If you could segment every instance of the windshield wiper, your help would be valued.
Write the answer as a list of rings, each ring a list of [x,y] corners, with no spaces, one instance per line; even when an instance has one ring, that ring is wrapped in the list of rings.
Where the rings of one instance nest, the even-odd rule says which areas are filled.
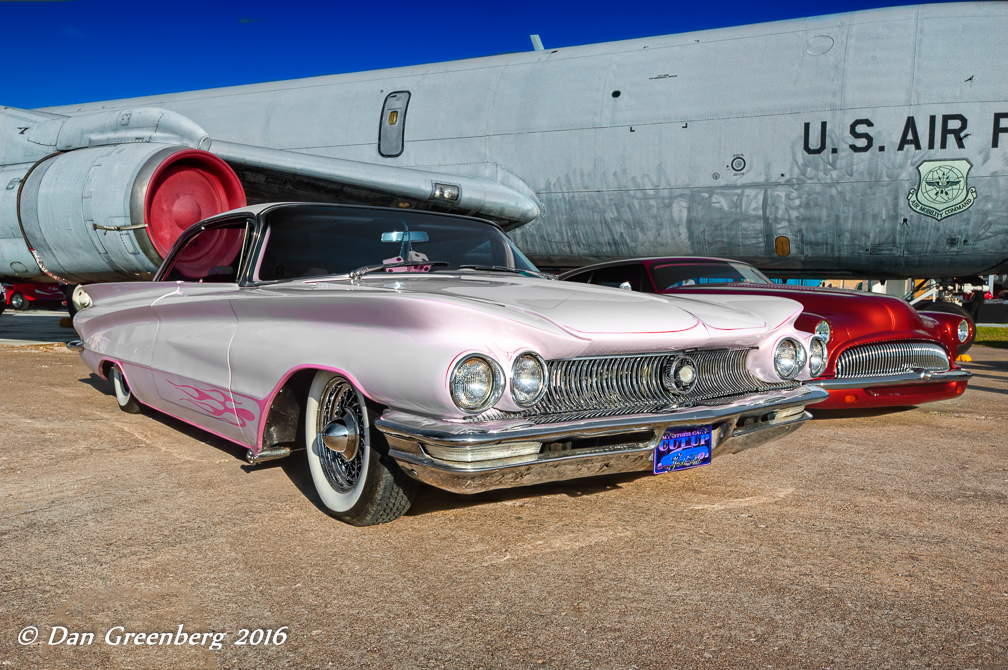
[[[558,276],[538,271],[527,270],[503,266],[494,265],[490,266],[484,265],[468,265],[460,265],[458,269],[471,269],[481,271],[497,271],[518,274],[522,276],[534,276],[546,279],[555,280]]]
[[[379,265],[363,266],[349,273],[350,278],[356,280],[366,274],[383,270],[387,268],[406,267],[433,266],[446,266],[450,264],[443,261],[433,261],[426,260],[422,261],[405,261],[393,263],[388,263]]]

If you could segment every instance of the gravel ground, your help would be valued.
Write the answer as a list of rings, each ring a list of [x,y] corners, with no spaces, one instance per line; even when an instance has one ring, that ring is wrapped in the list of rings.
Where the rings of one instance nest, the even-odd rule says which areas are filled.
[[[973,348],[972,385],[962,398],[912,409],[823,416],[787,438],[698,469],[660,476],[618,476],[466,497],[425,489],[406,518],[364,530],[340,524],[321,511],[302,455],[270,466],[247,467],[240,448],[161,415],[119,413],[110,387],[62,347],[0,347],[0,667],[225,668],[695,668],[1008,668],[1008,350]],[[287,637],[280,645],[240,644],[242,631],[281,629]],[[143,646],[105,643],[129,633],[173,633],[171,641],[145,636]],[[18,635],[29,625],[40,630],[34,644],[20,645]],[[91,645],[67,646],[75,633],[96,633]],[[210,632],[176,645],[182,634]]]

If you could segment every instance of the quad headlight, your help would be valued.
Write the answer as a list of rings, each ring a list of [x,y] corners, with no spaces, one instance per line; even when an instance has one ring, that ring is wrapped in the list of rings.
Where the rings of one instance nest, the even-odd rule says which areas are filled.
[[[962,319],[959,324],[957,333],[958,339],[960,343],[964,343],[968,339],[969,333],[969,325],[966,319]]]
[[[666,364],[662,374],[663,383],[668,390],[674,393],[688,393],[696,383],[698,375],[697,367],[695,361],[689,356],[681,355],[674,358]]]
[[[816,336],[811,339],[809,350],[809,370],[812,378],[820,376],[825,370],[827,366],[827,349],[824,341],[820,337]]]
[[[494,361],[481,355],[473,354],[463,358],[455,365],[450,375],[449,384],[452,400],[462,410],[473,412],[484,410],[497,402],[503,393],[504,385],[504,375],[499,365]]]
[[[814,334],[821,338],[824,344],[828,344],[831,339],[831,327],[827,320],[820,320],[815,327]]]
[[[785,380],[793,379],[799,375],[807,361],[807,354],[800,342],[792,338],[784,338],[777,345],[774,352],[774,363],[777,374]]]
[[[512,370],[511,385],[512,398],[516,404],[522,407],[529,407],[538,401],[546,391],[547,367],[542,358],[536,354],[529,352],[521,355],[515,360]]]

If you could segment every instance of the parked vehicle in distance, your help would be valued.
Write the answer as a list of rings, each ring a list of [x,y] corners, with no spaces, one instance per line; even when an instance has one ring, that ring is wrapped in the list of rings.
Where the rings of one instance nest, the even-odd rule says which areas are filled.
[[[816,405],[816,409],[834,409],[916,405],[956,397],[964,392],[971,373],[958,367],[956,358],[974,338],[974,324],[960,315],[943,313],[919,313],[903,300],[880,294],[837,289],[776,284],[751,265],[726,259],[698,257],[632,259],[589,266],[560,275],[562,280],[615,287],[645,293],[709,299],[716,295],[747,299],[762,296],[786,297],[800,302],[805,310],[795,324],[801,329],[818,334],[828,346],[828,361],[813,382],[830,392],[829,399]]]
[[[61,285],[54,283],[23,282],[7,284],[6,304],[14,310],[25,310],[34,305],[59,308],[65,299]]]
[[[245,446],[253,464],[305,449],[316,490],[332,515],[357,526],[390,521],[407,511],[418,481],[461,494],[617,472],[680,470],[788,434],[810,417],[803,408],[828,394],[800,381],[809,378],[809,353],[824,349],[820,341],[795,327],[801,304],[773,297],[712,296],[701,302],[673,296],[630,295],[604,288],[563,283],[538,272],[495,224],[472,218],[406,210],[330,205],[284,204],[242,208],[197,224],[179,238],[151,283],[94,284],[79,292],[74,325],[82,339],[70,344],[94,372],[113,381],[120,408],[134,413],[144,404]]]

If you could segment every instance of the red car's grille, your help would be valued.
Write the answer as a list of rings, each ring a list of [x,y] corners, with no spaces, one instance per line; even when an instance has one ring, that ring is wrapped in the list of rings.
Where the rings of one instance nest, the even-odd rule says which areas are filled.
[[[940,344],[934,343],[897,341],[868,344],[850,348],[840,354],[836,364],[836,378],[869,377],[898,374],[922,370],[941,372],[949,370],[949,363],[946,351]]]

